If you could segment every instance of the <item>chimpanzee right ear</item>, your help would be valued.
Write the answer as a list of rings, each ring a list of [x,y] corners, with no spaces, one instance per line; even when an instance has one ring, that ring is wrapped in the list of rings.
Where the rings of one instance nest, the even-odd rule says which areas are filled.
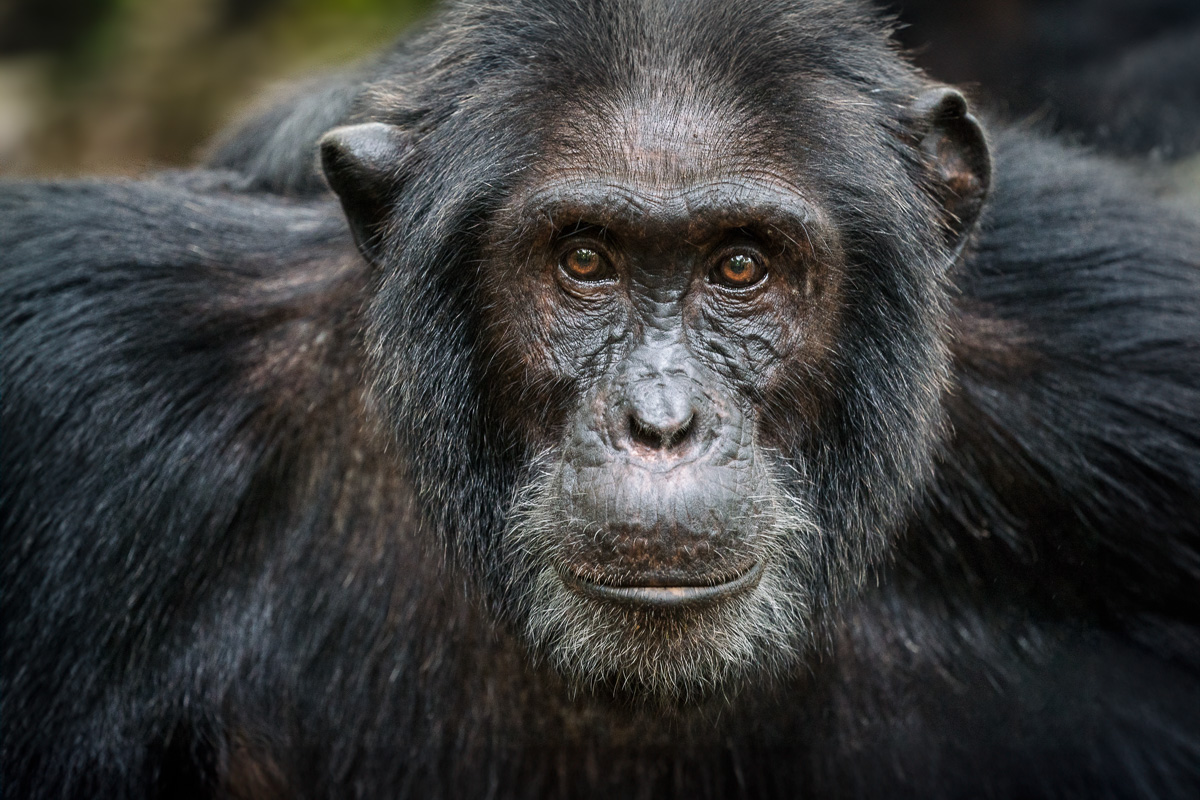
[[[369,262],[377,263],[390,204],[399,185],[399,166],[412,147],[410,137],[399,127],[382,123],[372,122],[339,127],[327,132],[319,142],[321,162],[324,174],[333,191],[338,195],[357,245]]]

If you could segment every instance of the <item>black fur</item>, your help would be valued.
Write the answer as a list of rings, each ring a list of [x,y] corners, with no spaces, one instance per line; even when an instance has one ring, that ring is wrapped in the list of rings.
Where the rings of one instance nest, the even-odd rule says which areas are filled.
[[[426,274],[366,265],[332,198],[287,199],[258,191],[264,175],[198,172],[137,182],[9,184],[0,189],[0,508],[4,634],[0,692],[2,791],[16,797],[525,797],[630,795],[648,797],[1195,797],[1200,785],[1200,224],[1164,209],[1124,170],[1016,132],[993,131],[995,185],[939,323],[950,332],[951,378],[939,400],[949,420],[944,441],[891,445],[938,447],[932,476],[911,475],[875,545],[890,552],[848,603],[830,611],[829,641],[795,672],[666,709],[573,686],[534,658],[505,620],[493,555],[524,455],[495,427],[478,383],[475,271],[490,215],[540,144],[530,121],[636,67],[628,24],[653,3],[588,7],[565,0],[504,9],[454,8],[355,97],[349,119],[381,118],[418,133],[418,151],[401,165],[391,245]],[[901,102],[926,84],[889,51],[879,24],[852,4],[759,2],[752,11],[702,13],[695,28],[663,26],[661,42],[698,36],[727,89],[784,121],[795,74],[822,75],[861,103],[847,120],[896,121]],[[825,167],[864,192],[832,199],[848,218],[877,222],[862,241],[907,233],[882,207],[929,207],[916,195],[878,199],[867,192],[882,155],[863,149],[864,159]],[[881,420],[853,418],[845,435],[880,436]],[[898,351],[899,364],[922,364],[929,354]]]

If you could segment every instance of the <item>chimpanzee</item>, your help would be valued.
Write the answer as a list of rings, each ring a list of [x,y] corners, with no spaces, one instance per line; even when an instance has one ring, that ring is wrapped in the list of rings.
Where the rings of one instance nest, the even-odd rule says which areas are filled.
[[[318,149],[331,194],[263,192],[262,173],[198,170],[131,181],[12,183],[0,189],[0,477],[3,530],[2,778],[6,797],[782,797],[1196,797],[1200,771],[1200,222],[1160,206],[1135,174],[1023,132],[982,126],[956,90],[934,83],[896,54],[886,22],[851,0],[514,1],[453,4],[348,98]],[[259,122],[260,141],[303,145]]]
[[[896,0],[890,4],[902,20],[900,40],[916,52],[918,62],[940,79],[971,83],[977,93],[1003,105],[1009,114],[1027,115],[1090,146],[1110,153],[1170,160],[1200,153],[1200,4],[1194,0]]]

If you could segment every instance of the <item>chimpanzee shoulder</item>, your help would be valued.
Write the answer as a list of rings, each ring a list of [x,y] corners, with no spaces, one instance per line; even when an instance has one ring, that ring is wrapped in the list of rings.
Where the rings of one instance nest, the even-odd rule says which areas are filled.
[[[955,435],[932,489],[940,523],[949,523],[1026,563],[1038,578],[1025,589],[1038,596],[1037,580],[1071,583],[1084,593],[1070,614],[1084,608],[1100,616],[1134,608],[1150,611],[1155,603],[1194,619],[1197,598],[1189,588],[1197,576],[1191,554],[1200,540],[1194,487],[1200,484],[1196,431],[1200,409],[1193,343],[1200,332],[1200,272],[1196,268],[1197,214],[1155,201],[1155,186],[1123,164],[1087,156],[1049,140],[994,125],[995,189],[973,251],[955,278],[957,295],[956,388],[947,401]],[[1064,608],[1060,588],[1044,600]],[[1137,588],[1155,583],[1153,601]],[[1055,536],[1041,539],[1040,526],[1051,526]]]
[[[985,786],[996,797],[1048,795],[1063,788],[1065,762],[1089,762],[1093,768],[1073,776],[1070,791],[1085,796],[1183,796],[1200,782],[1193,752],[1200,738],[1196,677],[1200,659],[1198,580],[1200,453],[1200,384],[1196,372],[1200,276],[1195,255],[1200,236],[1194,215],[1156,203],[1153,186],[1127,167],[1021,131],[991,126],[996,182],[972,251],[955,276],[954,385],[947,398],[950,432],[924,496],[916,505],[883,586],[860,610],[850,634],[857,659],[873,665],[887,653],[906,655],[881,677],[888,688],[865,699],[859,694],[864,664],[846,684],[846,726],[860,751],[894,747],[915,785],[940,784],[949,796],[966,796]],[[864,786],[886,781],[886,768],[867,769]],[[897,704],[892,713],[878,714],[879,697]],[[950,760],[922,755],[929,748],[956,755]],[[870,719],[903,719],[900,729]]]
[[[401,540],[408,523],[407,499],[396,471],[377,469],[369,411],[353,386],[360,368],[352,340],[367,276],[333,205],[245,195],[240,177],[225,173],[183,173],[146,181],[9,183],[0,192],[0,321],[4,342],[0,362],[5,388],[0,411],[5,437],[2,496],[5,645],[3,658],[5,785],[11,795],[194,796],[228,755],[225,732],[214,738],[211,697],[244,675],[247,653],[258,653],[263,662],[297,656],[285,640],[263,636],[259,624],[289,603],[306,604],[298,585],[275,598],[270,587],[314,546],[337,561],[329,533],[354,528],[364,548],[383,518]],[[373,582],[360,596],[365,604],[389,586]],[[57,752],[64,737],[71,743],[67,756]],[[304,570],[320,581],[315,560]]]

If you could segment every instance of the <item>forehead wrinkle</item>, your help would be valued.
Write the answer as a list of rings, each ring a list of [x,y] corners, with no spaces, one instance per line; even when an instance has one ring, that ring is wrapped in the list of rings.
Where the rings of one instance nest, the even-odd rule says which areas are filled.
[[[671,188],[638,186],[582,174],[576,179],[568,175],[546,183],[516,203],[527,211],[524,216],[548,220],[555,230],[577,222],[608,226],[641,226],[649,222],[686,225],[692,227],[713,223],[732,227],[760,224],[784,230],[799,230],[809,239],[809,228],[824,228],[825,220],[818,208],[789,186],[781,186],[775,181],[746,180],[732,177]]]
[[[508,207],[525,219],[540,219],[556,230],[580,221],[606,227],[625,224],[636,229],[651,224],[681,223],[695,229],[707,222],[729,224],[740,217],[745,225],[762,224],[791,231],[794,236],[808,238],[808,231],[825,227],[820,207],[784,166],[786,162],[761,138],[763,127],[733,105],[685,92],[672,98],[631,91],[614,98],[593,97],[566,107],[545,141],[543,157],[512,198]]]

